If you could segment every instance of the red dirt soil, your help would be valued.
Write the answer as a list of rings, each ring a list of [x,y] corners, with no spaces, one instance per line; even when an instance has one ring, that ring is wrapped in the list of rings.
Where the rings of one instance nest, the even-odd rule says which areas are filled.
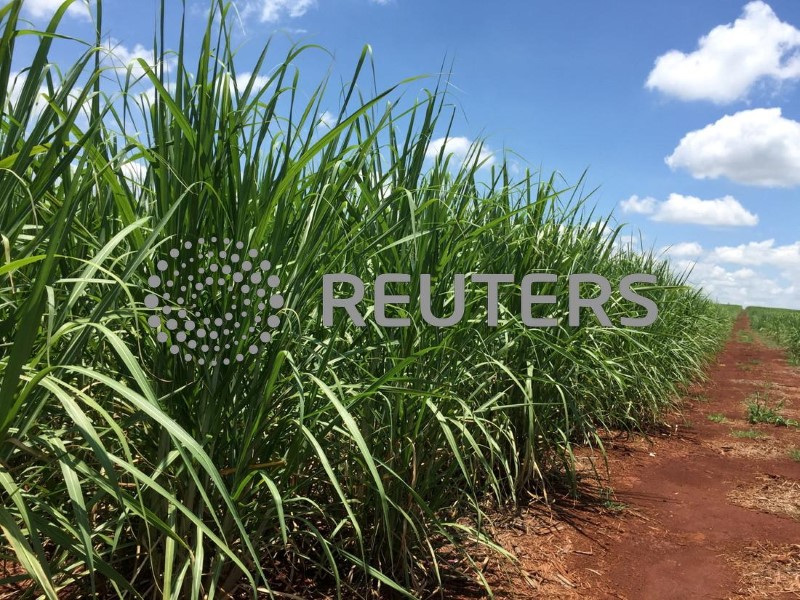
[[[680,413],[669,417],[672,425],[647,439],[619,435],[607,442],[609,478],[604,484],[614,489],[613,495],[593,506],[579,503],[572,508],[554,507],[552,516],[527,512],[516,525],[497,531],[497,538],[520,559],[520,569],[513,572],[492,564],[486,577],[497,586],[499,598],[624,598],[628,599],[773,598],[800,598],[800,463],[788,453],[800,447],[800,427],[748,423],[746,401],[758,396],[774,406],[781,402],[780,415],[800,421],[800,369],[789,366],[782,351],[768,347],[753,336],[744,315],[737,322],[730,340],[708,372],[708,382],[692,390]]]

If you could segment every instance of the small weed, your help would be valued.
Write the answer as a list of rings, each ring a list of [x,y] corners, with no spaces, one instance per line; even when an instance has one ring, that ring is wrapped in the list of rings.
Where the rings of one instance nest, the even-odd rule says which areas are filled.
[[[610,500],[603,503],[604,508],[612,512],[621,512],[627,509],[627,505],[624,503],[616,501],[610,501]]]
[[[627,509],[627,504],[620,502],[615,499],[614,493],[612,488],[604,487],[600,489],[601,505],[607,510],[614,512],[621,512]]]
[[[717,423],[723,423],[727,422],[727,418],[723,414],[719,413],[712,413],[714,414],[710,414],[706,417],[711,421]]]
[[[754,430],[735,430],[731,432],[734,437],[746,439],[759,439],[765,436],[761,433]]]
[[[791,459],[797,462],[800,462],[800,448],[794,448],[789,451],[789,455]]]
[[[693,401],[706,403],[710,400],[708,396],[702,393],[698,392],[691,392],[687,394],[687,397]]]
[[[746,403],[748,411],[748,422],[752,424],[765,423],[780,426],[798,426],[798,422],[794,420],[786,418],[779,413],[783,407],[782,401],[771,407],[768,397],[757,392],[750,397]]]
[[[755,340],[752,332],[745,330],[741,330],[737,332],[737,341],[744,343],[751,343]]]

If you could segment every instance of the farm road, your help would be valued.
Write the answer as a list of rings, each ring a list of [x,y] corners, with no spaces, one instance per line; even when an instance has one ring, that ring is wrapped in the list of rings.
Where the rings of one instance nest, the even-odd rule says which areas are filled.
[[[499,540],[520,559],[521,570],[489,569],[502,598],[607,598],[646,599],[759,598],[800,598],[800,427],[800,368],[788,364],[782,351],[768,347],[751,332],[745,315],[739,317],[730,340],[708,372],[710,381],[693,389],[681,413],[670,417],[671,425],[648,439],[619,435],[607,440],[610,480],[596,484],[594,506],[556,509],[556,515],[524,514],[519,523],[500,532]],[[759,418],[772,422],[750,423],[748,404]]]

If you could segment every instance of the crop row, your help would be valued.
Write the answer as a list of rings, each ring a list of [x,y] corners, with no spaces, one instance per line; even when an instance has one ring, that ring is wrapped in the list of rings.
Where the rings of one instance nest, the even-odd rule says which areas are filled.
[[[380,587],[410,598],[471,570],[480,579],[473,543],[496,549],[485,528],[487,507],[515,506],[536,492],[577,484],[573,448],[578,444],[600,445],[603,428],[639,429],[654,421],[697,376],[728,330],[730,319],[653,254],[621,248],[610,220],[595,216],[577,190],[528,172],[512,177],[512,166],[500,155],[488,162],[479,143],[462,159],[431,151],[431,138],[448,133],[450,115],[441,80],[412,102],[408,84],[372,94],[367,50],[340,91],[302,80],[298,64],[319,50],[294,47],[278,62],[266,50],[247,75],[238,74],[227,6],[214,6],[199,44],[183,35],[183,23],[160,22],[156,67],[141,59],[124,72],[103,65],[100,34],[71,65],[53,68],[49,56],[65,7],[37,39],[33,55],[17,49],[32,33],[19,20],[20,0],[0,7],[0,230],[4,249],[0,274],[0,540],[19,567],[5,583],[55,599],[61,593],[138,598],[200,598],[232,593],[300,592],[311,583],[346,599]],[[409,319],[406,327],[378,327],[366,302],[367,326],[357,327],[342,309],[323,324],[322,279],[330,273],[356,273],[373,299],[375,278],[388,273],[409,274],[403,302],[388,302],[387,317]],[[566,275],[592,272],[614,285],[603,308],[614,325],[647,312],[618,292],[621,279],[636,272],[654,275],[657,283],[632,286],[659,308],[656,322],[644,328],[606,327],[589,310],[571,327]],[[496,273],[521,278],[542,271],[565,276],[539,283],[536,294],[551,300],[526,306],[531,318],[558,319],[552,328],[532,328],[523,323],[520,286],[501,286],[493,299],[485,285],[466,293],[462,318],[447,327],[432,327],[421,318],[420,297],[439,318],[454,313],[453,283],[459,274]],[[177,53],[163,53],[163,35],[180,30]],[[338,102],[335,122],[320,117],[330,102]],[[97,30],[102,33],[102,3],[98,3]],[[32,55],[18,74],[10,68]]]

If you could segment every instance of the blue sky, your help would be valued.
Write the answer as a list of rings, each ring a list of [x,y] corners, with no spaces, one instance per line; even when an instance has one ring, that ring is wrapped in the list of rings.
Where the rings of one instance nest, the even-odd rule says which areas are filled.
[[[379,84],[386,86],[411,76],[437,73],[444,59],[452,63],[452,99],[459,109],[453,135],[472,140],[483,136],[490,151],[514,150],[520,165],[560,173],[571,184],[588,168],[587,188],[599,187],[594,198],[599,208],[641,232],[646,247],[670,248],[670,257],[679,268],[694,267],[693,279],[721,301],[800,308],[800,4],[797,0],[745,1],[717,0],[536,2],[520,1],[497,3],[445,0],[239,0],[243,71],[272,34],[283,47],[292,40],[319,43],[333,54],[314,53],[303,59],[309,86],[317,73],[348,77],[364,44],[372,46]],[[104,29],[121,58],[144,52],[152,43],[157,1],[106,0]],[[59,0],[25,0],[27,18],[40,23],[52,13]],[[87,38],[93,30],[87,11],[75,5],[66,27]],[[200,31],[207,3],[189,0],[190,20]],[[411,83],[411,95],[432,82]],[[447,147],[458,153],[458,142]]]

